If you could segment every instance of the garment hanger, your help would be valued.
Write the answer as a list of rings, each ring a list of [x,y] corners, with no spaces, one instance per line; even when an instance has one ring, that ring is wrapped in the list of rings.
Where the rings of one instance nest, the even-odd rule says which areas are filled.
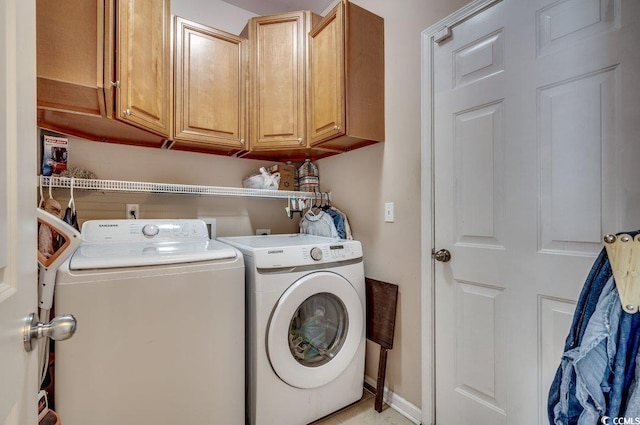
[[[288,196],[288,200],[287,207],[285,207],[286,215],[287,213],[288,218],[292,219],[293,213],[292,215],[291,202],[291,196]]]
[[[43,181],[42,176],[39,181],[39,192],[40,198],[38,204],[38,208],[44,208],[45,201],[43,191]]]
[[[322,207],[323,212],[324,211],[328,211],[331,207],[329,196],[329,194],[328,192],[324,192],[322,198],[323,200],[327,200],[326,201]]]
[[[74,196],[74,177],[71,177],[70,188],[70,199],[63,218],[64,221],[69,224],[77,230],[80,230],[77,221],[77,217]]]

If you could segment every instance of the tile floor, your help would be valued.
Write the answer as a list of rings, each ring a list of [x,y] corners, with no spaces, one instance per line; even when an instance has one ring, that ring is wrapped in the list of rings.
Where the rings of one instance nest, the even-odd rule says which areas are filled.
[[[363,397],[360,401],[320,420],[313,423],[312,425],[414,425],[414,423],[387,405],[383,405],[383,410],[379,413],[375,411],[374,405],[375,397],[369,391],[365,390]]]

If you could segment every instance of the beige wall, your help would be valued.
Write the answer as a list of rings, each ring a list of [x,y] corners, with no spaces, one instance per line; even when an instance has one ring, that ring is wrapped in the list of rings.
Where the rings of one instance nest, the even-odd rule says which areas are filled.
[[[242,187],[243,178],[252,174],[257,174],[260,167],[272,163],[263,161],[232,158],[220,156],[91,142],[75,138],[69,138],[69,165],[92,171],[101,179],[233,187]],[[223,236],[254,233],[256,228],[269,228],[274,233],[299,232],[298,221],[289,219],[285,214],[286,200],[278,199],[257,199],[159,194],[109,193],[82,191],[75,191],[75,198],[80,222],[90,219],[113,218],[125,218],[125,203],[140,203],[140,218],[180,218],[217,217],[218,236]],[[54,196],[65,205],[69,197],[69,191],[65,189],[54,190]],[[45,197],[49,192],[45,187]]]
[[[422,255],[429,255],[420,251],[420,146],[421,134],[420,99],[421,32],[469,2],[468,0],[405,0],[401,1],[375,0],[353,0],[359,5],[383,17],[385,21],[386,88],[385,92],[386,142],[319,161],[322,189],[331,191],[336,204],[345,210],[351,219],[356,238],[363,242],[366,276],[400,285],[394,349],[389,352],[386,381],[391,391],[419,408],[421,404],[421,316],[420,263]],[[368,342],[366,375],[373,378],[377,377],[378,346]],[[385,202],[395,202],[395,222],[384,223],[383,207]]]
[[[386,383],[393,392],[419,408],[421,403],[420,263],[422,254],[420,250],[420,95],[421,31],[466,4],[469,0],[356,0],[355,3],[385,18],[386,90],[386,142],[319,161],[322,191],[332,191],[334,204],[348,214],[355,238],[362,241],[365,254],[366,276],[398,284],[400,289],[394,349],[389,354]],[[93,170],[100,178],[241,187],[242,178],[257,171],[265,162],[183,152],[167,151],[98,143],[71,139],[70,164]],[[125,203],[140,203],[142,218],[215,216],[219,218],[219,235],[253,232],[257,228],[271,228],[274,233],[297,232],[297,220],[290,220],[284,215],[284,201],[159,195],[107,194],[81,192],[76,195],[81,219],[124,216]],[[172,10],[175,14],[238,34],[252,14],[217,0],[173,0]],[[378,347],[368,342],[367,376],[376,377]],[[395,223],[383,223],[383,206],[385,202],[395,202]],[[65,191],[56,191],[56,196],[64,201],[69,195]]]

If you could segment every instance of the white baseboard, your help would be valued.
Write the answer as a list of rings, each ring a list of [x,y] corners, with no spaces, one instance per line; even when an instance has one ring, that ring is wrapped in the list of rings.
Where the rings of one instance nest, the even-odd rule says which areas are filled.
[[[384,402],[399,413],[417,425],[421,424],[422,416],[422,412],[419,408],[400,396],[390,391],[385,384],[383,398]],[[377,382],[375,379],[365,375],[364,381],[369,385],[375,389]]]

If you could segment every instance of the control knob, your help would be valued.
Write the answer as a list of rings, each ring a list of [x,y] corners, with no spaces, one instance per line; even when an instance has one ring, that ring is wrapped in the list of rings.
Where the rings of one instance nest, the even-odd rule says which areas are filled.
[[[320,249],[321,248],[315,247],[311,249],[310,253],[311,257],[314,261],[318,261],[322,260],[323,256],[322,250]]]
[[[153,237],[159,234],[159,228],[157,225],[151,224],[146,224],[142,229],[142,234],[148,237]]]

